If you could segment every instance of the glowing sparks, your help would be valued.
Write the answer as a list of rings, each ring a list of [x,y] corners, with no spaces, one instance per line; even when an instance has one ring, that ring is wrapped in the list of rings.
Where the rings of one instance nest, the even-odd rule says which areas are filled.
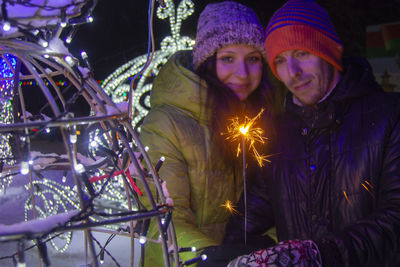
[[[374,199],[374,196],[370,189],[370,188],[373,189],[373,186],[366,180],[364,180],[365,184],[363,183],[361,184]],[[368,184],[368,188],[367,186]]]
[[[361,181],[361,185],[371,196],[373,198],[375,197],[373,191],[370,190],[375,188],[371,185],[371,183],[366,180],[365,179],[362,183]],[[343,191],[343,193],[345,197],[349,204],[350,204],[350,201],[345,191]]]
[[[249,129],[250,125],[246,125],[245,127],[240,127],[239,131],[244,135],[246,135]]]
[[[224,204],[221,205],[221,207],[223,207],[227,209],[231,214],[237,214],[239,213],[235,208],[238,206],[234,206],[232,202],[230,200],[226,200]]]
[[[367,186],[363,183],[362,182],[362,186],[367,190],[370,195],[371,193],[371,196],[373,196],[371,192]]]
[[[345,197],[349,204],[350,204],[350,201],[345,191],[343,191],[343,193]]]
[[[237,151],[237,156],[239,156],[241,149],[241,145],[240,141],[243,137],[245,142],[249,144],[249,149],[252,153],[260,167],[262,167],[265,161],[270,162],[268,159],[269,156],[264,155],[260,155],[255,146],[258,143],[264,144],[267,138],[263,136],[264,131],[258,127],[254,127],[256,120],[260,118],[264,110],[263,108],[255,117],[251,119],[246,116],[243,123],[240,122],[238,117],[231,119],[231,123],[227,129],[227,133],[221,133],[227,136],[226,139],[232,142],[238,142]]]
[[[367,180],[363,181],[371,188],[373,188],[373,187]]]

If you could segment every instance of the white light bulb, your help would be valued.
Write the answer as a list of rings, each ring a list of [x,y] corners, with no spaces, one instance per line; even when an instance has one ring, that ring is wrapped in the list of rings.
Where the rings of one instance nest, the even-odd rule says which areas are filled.
[[[68,36],[65,40],[66,43],[70,44],[72,41],[72,36]]]
[[[45,48],[48,47],[49,43],[45,40],[41,39],[39,39],[38,43],[43,47]]]
[[[139,239],[139,243],[143,245],[144,244],[145,244],[147,240],[146,241],[146,237],[142,236],[140,236]]]
[[[46,128],[45,131],[46,133],[50,133],[51,129],[50,131],[50,128]]]
[[[3,31],[9,31],[11,28],[11,24],[8,22],[4,22],[2,27]]]
[[[87,59],[88,57],[86,52],[84,51],[82,51],[81,54],[82,59]]]
[[[28,162],[24,161],[22,161],[21,164],[21,168],[20,173],[24,175],[28,174],[29,172],[29,166]]]
[[[85,170],[84,166],[83,165],[79,163],[80,164],[76,164],[75,169],[75,171],[79,173],[83,173]]]
[[[89,22],[89,23],[93,22],[93,17],[92,16],[88,16],[87,18],[87,22]]]
[[[74,144],[77,142],[77,135],[75,134],[71,134],[69,138],[71,143]]]
[[[75,63],[72,57],[68,55],[64,57],[65,62],[71,66],[73,66]]]

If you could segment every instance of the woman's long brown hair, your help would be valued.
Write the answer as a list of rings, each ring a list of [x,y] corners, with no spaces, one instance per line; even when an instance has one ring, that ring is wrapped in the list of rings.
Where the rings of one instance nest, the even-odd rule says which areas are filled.
[[[211,137],[219,150],[222,151],[222,155],[228,163],[234,163],[236,156],[233,146],[225,140],[225,136],[220,134],[226,132],[229,120],[236,116],[243,118],[244,116],[253,117],[263,108],[265,109],[263,115],[264,118],[280,111],[280,107],[283,103],[276,103],[275,90],[271,85],[268,76],[266,63],[263,60],[263,69],[262,78],[259,86],[249,96],[245,101],[241,102],[237,96],[225,85],[217,78],[216,69],[216,55],[214,55],[201,64],[196,71],[200,78],[206,81],[208,88],[206,102],[207,110],[211,110],[211,121],[210,126]]]

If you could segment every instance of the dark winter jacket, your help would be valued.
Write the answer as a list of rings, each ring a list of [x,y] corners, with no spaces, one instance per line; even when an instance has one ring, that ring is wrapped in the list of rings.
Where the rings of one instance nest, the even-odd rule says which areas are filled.
[[[400,95],[384,93],[373,77],[368,63],[360,59],[353,59],[345,64],[345,71],[341,80],[329,97],[319,104],[317,108],[296,106],[293,102],[290,94],[287,99],[286,113],[277,120],[277,135],[275,140],[277,156],[271,158],[272,163],[265,167],[256,184],[250,188],[247,194],[247,227],[248,239],[255,235],[259,235],[272,226],[276,225],[278,240],[305,239],[314,240],[318,245],[326,266],[400,266],[400,112]],[[225,243],[239,241],[243,236],[243,216],[235,216],[229,223]],[[239,209],[240,214],[244,214],[242,199]]]

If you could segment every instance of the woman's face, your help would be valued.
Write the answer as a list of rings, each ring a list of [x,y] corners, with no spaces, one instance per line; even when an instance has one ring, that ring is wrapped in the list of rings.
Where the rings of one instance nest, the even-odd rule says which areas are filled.
[[[262,56],[260,52],[252,46],[239,44],[237,45],[230,45],[219,49],[216,54],[216,72],[218,79],[234,92],[240,101],[244,101],[260,84],[262,77],[262,70],[263,66],[262,61]]]

